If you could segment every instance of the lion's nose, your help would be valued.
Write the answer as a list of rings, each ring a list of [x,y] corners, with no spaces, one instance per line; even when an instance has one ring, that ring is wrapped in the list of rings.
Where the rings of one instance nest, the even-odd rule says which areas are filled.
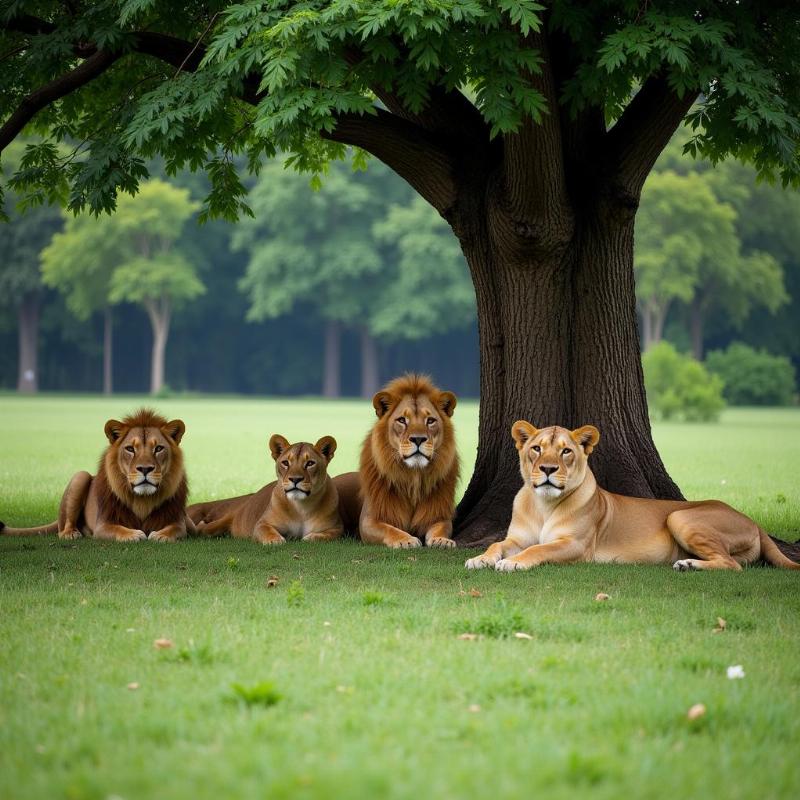
[[[302,477],[289,477],[290,481],[296,486],[302,481]]]
[[[145,478],[148,474],[154,470],[154,466],[137,466],[136,468]]]
[[[540,466],[540,470],[548,477],[552,474],[557,471],[557,466]]]
[[[409,438],[412,443],[419,447],[426,441],[428,437],[423,435],[424,436],[410,436]]]

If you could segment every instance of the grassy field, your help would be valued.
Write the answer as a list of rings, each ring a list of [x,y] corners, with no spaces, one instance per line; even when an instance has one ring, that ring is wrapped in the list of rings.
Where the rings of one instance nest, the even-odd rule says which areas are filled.
[[[523,796],[787,798],[800,794],[796,752],[800,734],[800,576],[757,567],[740,574],[678,574],[666,568],[583,565],[504,575],[462,570],[467,551],[397,553],[352,542],[264,549],[248,542],[191,540],[172,546],[0,538],[0,798],[132,798],[516,797]],[[800,410],[734,410],[715,426],[658,425],[654,433],[665,461],[687,496],[724,498],[785,539],[800,537]],[[311,440],[330,432],[340,441],[332,472],[354,468],[358,445],[373,416],[368,402],[189,399],[159,402],[158,407],[187,421],[185,447],[194,500],[219,497],[257,487],[271,477],[265,441],[272,432]],[[54,518],[59,496],[72,471],[93,467],[103,443],[102,424],[132,408],[135,398],[1,398],[0,403],[0,518],[18,525]],[[466,477],[476,441],[477,406],[465,402],[455,412]],[[707,714],[691,722],[685,714],[694,703],[705,703]],[[726,678],[730,665],[743,665],[744,679]],[[726,619],[725,631],[715,632],[717,616]],[[173,647],[153,646],[164,637]]]

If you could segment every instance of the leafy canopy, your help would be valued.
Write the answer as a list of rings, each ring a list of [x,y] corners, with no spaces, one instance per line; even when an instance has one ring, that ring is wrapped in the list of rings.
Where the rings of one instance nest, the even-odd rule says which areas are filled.
[[[798,9],[796,2],[733,3],[726,0],[673,0],[666,4],[644,4],[637,0],[555,0],[547,5],[530,0],[247,0],[241,3],[110,0],[56,4],[49,1],[1,0],[0,13],[0,114],[7,122],[26,99],[81,66],[97,77],[39,110],[34,123],[51,138],[29,147],[10,184],[26,193],[30,202],[63,199],[74,210],[106,211],[114,208],[118,192],[133,192],[147,173],[144,159],[162,154],[171,173],[185,166],[208,171],[212,186],[202,214],[234,218],[249,208],[232,160],[244,153],[255,172],[265,156],[284,151],[295,168],[320,174],[331,160],[346,156],[345,142],[328,139],[343,119],[370,118],[379,113],[376,97],[387,91],[399,100],[407,118],[437,104],[440,91],[458,89],[475,105],[491,136],[501,140],[529,120],[537,123],[552,112],[534,80],[548,57],[564,61],[557,101],[574,119],[587,108],[600,109],[609,122],[619,117],[633,93],[651,77],[664,78],[678,95],[701,96],[687,120],[692,132],[685,149],[714,162],[731,155],[754,164],[760,175],[796,185],[800,179],[800,63],[797,59]],[[557,52],[549,56],[536,39],[542,30],[557,38]],[[76,153],[65,158],[56,145],[59,140],[76,144]]]

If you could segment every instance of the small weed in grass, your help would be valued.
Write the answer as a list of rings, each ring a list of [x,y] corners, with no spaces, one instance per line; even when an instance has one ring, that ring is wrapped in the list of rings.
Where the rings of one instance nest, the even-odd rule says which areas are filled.
[[[247,706],[261,705],[267,707],[272,706],[278,703],[282,696],[277,690],[272,682],[266,681],[249,686],[245,686],[239,683],[230,684],[236,699],[243,701]]]
[[[214,663],[216,656],[211,646],[207,643],[200,645],[196,645],[191,640],[188,647],[181,647],[175,653],[175,660],[180,662],[198,665],[208,665]]]
[[[235,571],[239,569],[240,563],[240,559],[232,556],[227,559],[227,566],[230,570]]]
[[[387,603],[387,597],[378,591],[373,591],[365,591],[362,596],[362,601],[365,606],[375,606]]]
[[[465,621],[456,626],[458,633],[469,632],[492,638],[506,638],[513,637],[514,633],[526,630],[528,623],[521,613],[515,610],[503,610],[495,613],[478,617],[472,620]]]
[[[298,607],[302,605],[305,599],[305,590],[299,580],[294,580],[287,589],[287,604],[291,607]]]

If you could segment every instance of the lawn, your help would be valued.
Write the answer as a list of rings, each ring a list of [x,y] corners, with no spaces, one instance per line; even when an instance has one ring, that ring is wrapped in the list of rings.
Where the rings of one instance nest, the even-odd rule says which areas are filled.
[[[786,798],[800,795],[796,753],[800,732],[800,575],[758,567],[739,573],[678,574],[667,568],[583,565],[504,575],[462,569],[469,551],[397,553],[348,541],[326,545],[290,544],[277,550],[232,540],[125,545],[0,538],[0,798],[342,798],[524,796]],[[733,503],[783,539],[800,537],[800,410],[729,410],[718,425],[658,425],[655,436],[670,471],[690,498],[714,496]],[[373,416],[369,403],[189,398],[159,402],[158,407],[188,423],[184,444],[194,499],[219,497],[259,486],[270,477],[266,440],[272,432],[313,440],[329,432],[340,441],[332,472],[354,468],[360,439]],[[0,517],[17,525],[53,519],[61,491],[72,471],[93,467],[103,443],[102,424],[132,408],[135,398],[1,397],[0,402]],[[477,406],[464,401],[455,412],[466,477],[475,448]],[[705,715],[691,722],[685,712],[696,702],[707,706]],[[726,678],[730,665],[743,665],[744,679]],[[170,639],[172,647],[155,648],[156,639]]]

